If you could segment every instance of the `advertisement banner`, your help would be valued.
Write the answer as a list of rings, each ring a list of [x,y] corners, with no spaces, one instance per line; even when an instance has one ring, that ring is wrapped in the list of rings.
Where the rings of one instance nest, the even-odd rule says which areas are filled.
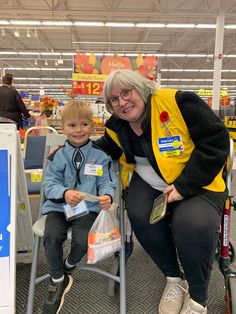
[[[100,95],[102,92],[102,88],[108,74],[115,70],[122,69],[130,69],[136,71],[150,79],[155,80],[157,76],[157,68],[158,62],[156,56],[144,56],[140,54],[134,57],[121,56],[115,55],[117,54],[106,56],[97,56],[93,53],[86,54],[86,53],[77,52],[77,53],[74,57],[74,67],[72,79],[72,94],[91,95]]]

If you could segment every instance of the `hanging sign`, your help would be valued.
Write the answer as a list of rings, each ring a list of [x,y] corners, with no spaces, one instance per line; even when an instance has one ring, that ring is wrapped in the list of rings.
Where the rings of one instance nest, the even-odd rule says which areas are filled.
[[[136,71],[150,79],[156,80],[157,74],[157,66],[158,62],[156,56],[143,56],[140,54],[134,57],[130,57],[114,55],[104,56],[97,56],[93,53],[86,54],[86,53],[77,52],[76,56],[74,58],[74,70],[72,78],[72,94],[93,95],[100,95],[105,81],[108,74],[115,70],[122,69],[130,69]]]

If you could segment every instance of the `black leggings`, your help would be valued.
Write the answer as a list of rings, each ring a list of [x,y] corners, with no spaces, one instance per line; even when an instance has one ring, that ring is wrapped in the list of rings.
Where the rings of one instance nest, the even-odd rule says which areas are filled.
[[[183,269],[185,277],[189,285],[189,291],[191,298],[202,305],[206,304],[208,293],[208,286],[218,238],[218,230],[221,219],[221,217],[216,208],[206,199],[198,195],[178,202],[169,203],[167,209],[167,214],[163,220],[153,225],[149,224],[149,219],[152,207],[153,201],[161,192],[154,189],[140,178],[135,172],[130,182],[127,205],[128,215],[135,234],[139,242],[158,266],[165,276],[178,277],[182,274],[178,262],[178,258]]]

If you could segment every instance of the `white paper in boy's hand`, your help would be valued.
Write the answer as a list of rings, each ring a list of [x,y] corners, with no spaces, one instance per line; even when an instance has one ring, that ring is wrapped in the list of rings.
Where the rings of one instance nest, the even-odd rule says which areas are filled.
[[[79,193],[83,196],[84,200],[91,202],[98,202],[99,200],[98,201],[98,196],[93,195],[88,193],[82,192]]]

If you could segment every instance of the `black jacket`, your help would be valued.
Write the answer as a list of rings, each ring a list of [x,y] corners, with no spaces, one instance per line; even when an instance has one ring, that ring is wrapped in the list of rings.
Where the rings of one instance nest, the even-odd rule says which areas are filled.
[[[4,85],[0,87],[0,117],[2,117],[10,119],[14,121],[18,126],[18,127],[22,126],[22,114],[25,118],[29,118],[30,116],[26,107],[19,93],[13,88]]]

